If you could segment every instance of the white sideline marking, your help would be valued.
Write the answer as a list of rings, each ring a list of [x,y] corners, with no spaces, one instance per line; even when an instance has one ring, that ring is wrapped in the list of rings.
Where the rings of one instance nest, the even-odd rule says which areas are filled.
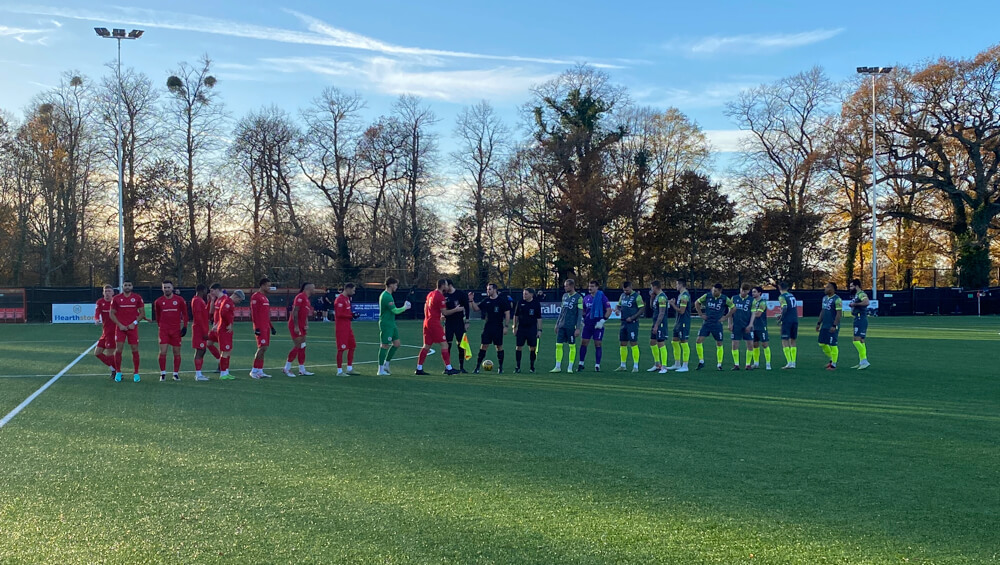
[[[0,420],[0,428],[4,427],[10,421],[36,398],[86,356],[97,346],[96,340],[91,346],[65,367],[9,413]]]

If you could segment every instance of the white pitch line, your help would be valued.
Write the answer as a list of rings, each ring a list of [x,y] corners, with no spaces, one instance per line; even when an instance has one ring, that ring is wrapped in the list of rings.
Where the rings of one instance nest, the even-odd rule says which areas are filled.
[[[65,367],[15,408],[0,420],[0,430],[36,398],[86,356],[98,345],[96,341],[82,353],[73,361]]]

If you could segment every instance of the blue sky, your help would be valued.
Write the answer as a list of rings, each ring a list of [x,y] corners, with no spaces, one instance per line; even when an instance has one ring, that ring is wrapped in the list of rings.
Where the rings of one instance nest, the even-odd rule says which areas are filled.
[[[131,2],[125,6],[88,0],[24,2],[0,0],[0,108],[19,114],[35,93],[57,82],[61,70],[77,69],[95,78],[114,57],[114,42],[97,39],[93,26],[145,29],[143,39],[123,45],[123,63],[141,69],[162,85],[170,68],[208,53],[216,62],[219,88],[233,116],[273,103],[294,113],[329,84],[364,94],[372,117],[387,111],[400,92],[422,95],[442,120],[437,127],[446,151],[456,115],[464,105],[488,98],[512,126],[518,122],[517,106],[527,100],[529,88],[580,61],[600,66],[629,89],[634,103],[662,107],[675,106],[702,124],[720,152],[733,149],[735,125],[724,115],[724,105],[744,88],[820,65],[836,80],[852,76],[857,65],[914,64],[938,56],[967,57],[1000,40],[990,22],[1000,21],[1000,6],[986,2],[910,2],[671,2],[640,0],[624,3],[581,1],[574,4],[516,0],[501,2],[329,2],[290,0],[278,3],[219,1]]]

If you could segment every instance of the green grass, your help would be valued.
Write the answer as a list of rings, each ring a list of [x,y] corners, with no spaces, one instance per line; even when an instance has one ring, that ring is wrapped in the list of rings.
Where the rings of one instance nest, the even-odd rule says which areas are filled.
[[[308,364],[318,372],[315,377],[254,381],[245,376],[253,347],[247,327],[239,327],[233,382],[156,382],[155,328],[143,326],[144,381],[115,384],[90,355],[0,430],[0,563],[718,563],[1000,563],[1000,389],[996,319],[872,319],[869,344],[872,370],[827,372],[807,321],[802,335],[798,370],[657,375],[615,373],[617,345],[607,348],[604,373],[552,374],[552,330],[545,335],[537,374],[441,377],[439,356],[428,362],[431,377],[414,377],[412,360],[395,361],[393,377],[374,377],[374,363],[360,364],[361,377],[335,378],[332,324],[312,324]],[[93,326],[0,326],[0,416],[8,412],[94,342]],[[290,343],[279,334],[267,367],[281,366]],[[375,324],[356,324],[359,342],[375,342]],[[419,325],[402,324],[403,343],[418,344]],[[844,340],[841,367],[855,364],[856,351]],[[360,345],[358,360],[374,360],[377,346]],[[780,344],[774,343],[774,365],[783,365]],[[191,369],[190,349],[185,345],[185,370]],[[649,365],[648,347],[642,346],[643,368]],[[511,342],[506,368],[514,364]]]

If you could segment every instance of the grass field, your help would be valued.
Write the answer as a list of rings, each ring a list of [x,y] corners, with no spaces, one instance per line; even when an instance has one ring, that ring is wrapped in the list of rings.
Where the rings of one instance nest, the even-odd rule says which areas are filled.
[[[617,374],[617,344],[607,350],[604,373],[551,374],[553,334],[545,335],[537,374],[444,377],[438,356],[427,363],[434,376],[414,377],[414,360],[397,360],[392,377],[374,377],[376,325],[357,323],[361,377],[336,378],[331,324],[312,324],[308,358],[314,377],[254,381],[246,376],[253,347],[248,327],[238,327],[233,382],[196,383],[188,372],[180,383],[157,383],[155,327],[143,326],[143,382],[112,383],[98,361],[88,355],[0,430],[0,563],[714,563],[1000,563],[1000,380],[998,376],[998,318],[881,318],[870,323],[871,370],[827,372],[807,320],[800,342],[799,370],[716,373],[712,347],[707,348],[710,370],[679,375]],[[0,418],[93,344],[96,329],[88,326],[0,325]],[[276,340],[267,367],[280,367],[290,341]],[[401,324],[403,343],[419,344],[419,325]],[[845,331],[841,367],[857,362]],[[773,343],[775,366],[784,364],[779,343]],[[642,346],[643,369],[650,363],[649,349]],[[418,350],[403,348],[398,357],[412,357]],[[513,343],[509,345],[507,370],[513,366]],[[184,369],[193,368],[186,344]]]

